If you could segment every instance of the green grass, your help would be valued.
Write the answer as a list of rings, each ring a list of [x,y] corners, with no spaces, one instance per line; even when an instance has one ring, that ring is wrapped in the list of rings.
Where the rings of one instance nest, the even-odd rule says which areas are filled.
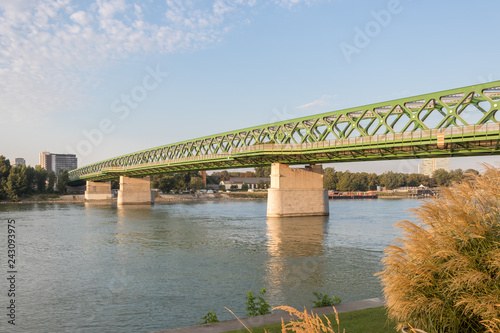
[[[388,320],[386,313],[385,307],[378,307],[373,308],[342,313],[339,314],[340,328],[341,333],[345,330],[345,333],[393,333],[398,332],[394,329],[395,323]],[[264,333],[264,328],[269,333],[281,333],[281,323],[252,328],[251,329],[251,333]],[[336,324],[335,315],[329,315],[327,316],[334,325],[335,332],[337,332],[337,328]],[[248,333],[247,329],[241,329],[239,330],[232,331],[224,333]]]

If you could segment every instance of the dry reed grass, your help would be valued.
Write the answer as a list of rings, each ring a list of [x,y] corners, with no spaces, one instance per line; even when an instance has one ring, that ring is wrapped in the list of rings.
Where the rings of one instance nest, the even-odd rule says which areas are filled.
[[[313,312],[309,313],[305,310],[301,312],[291,307],[285,306],[280,306],[272,309],[273,310],[279,309],[286,311],[291,315],[297,317],[297,320],[295,320],[285,323],[282,317],[282,333],[336,333],[340,333],[340,326],[338,314],[334,306],[333,308],[336,315],[336,321],[338,329],[337,332],[332,328],[332,324],[328,317],[324,316],[324,320]],[[245,328],[248,332],[253,333],[231,310],[226,307],[226,308]]]
[[[412,210],[420,222],[416,224],[409,221],[402,221],[397,226],[403,230],[403,238],[397,240],[395,244],[385,249],[384,270],[378,274],[384,286],[384,292],[388,306],[388,315],[399,323],[398,330],[409,325],[431,332],[500,332],[500,171],[487,165],[487,171],[481,176],[472,176],[466,181],[442,189],[442,195],[424,203],[417,209]]]
[[[291,321],[285,324],[282,318],[282,333],[287,333],[291,332],[298,333],[335,333],[335,331],[332,327],[332,324],[328,318],[324,315],[324,320],[316,314],[312,313],[307,313],[307,309],[301,312],[291,307],[285,306],[281,306],[273,309],[280,309],[288,312],[292,315],[297,317],[297,320]],[[333,306],[336,316],[336,321],[338,328],[337,333],[340,333],[340,326],[339,322],[338,313]]]

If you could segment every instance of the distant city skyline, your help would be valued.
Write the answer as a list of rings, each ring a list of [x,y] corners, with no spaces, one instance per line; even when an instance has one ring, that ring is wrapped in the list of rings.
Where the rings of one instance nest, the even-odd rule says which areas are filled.
[[[40,2],[35,0],[0,2],[0,127],[0,154],[14,162],[16,157],[23,157],[28,165],[37,165],[39,151],[52,151],[64,154],[76,154],[81,166],[140,150],[227,131],[320,113],[486,82],[500,79],[497,56],[500,46],[491,42],[491,35],[485,32],[498,30],[500,2],[491,0],[482,1],[477,10],[470,10],[470,1],[445,2],[397,0],[376,0],[338,1],[318,0],[224,1],[220,0],[184,2],[179,0],[136,3],[126,0]],[[417,172],[418,160],[324,164],[342,170],[374,172]],[[450,169],[480,168],[480,162],[496,165],[500,156],[451,158]],[[463,40],[472,40],[479,48],[463,44]]]

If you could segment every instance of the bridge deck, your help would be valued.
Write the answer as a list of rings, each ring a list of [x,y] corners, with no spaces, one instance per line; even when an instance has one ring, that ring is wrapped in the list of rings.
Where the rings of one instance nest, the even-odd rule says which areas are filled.
[[[161,173],[261,166],[275,162],[294,164],[417,158],[447,156],[461,156],[499,153],[499,117],[497,113],[500,102],[500,81],[402,99],[279,122],[210,136],[154,148],[110,159],[70,171],[70,181],[87,180],[108,180],[122,176],[142,176]]]

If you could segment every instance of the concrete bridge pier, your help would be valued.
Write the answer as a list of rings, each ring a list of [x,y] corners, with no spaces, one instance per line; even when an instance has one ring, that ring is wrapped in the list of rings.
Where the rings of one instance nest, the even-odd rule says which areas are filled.
[[[328,193],[323,187],[323,174],[321,165],[313,165],[302,168],[291,168],[287,165],[278,163],[273,163],[271,167],[271,186],[268,192],[267,215],[269,217],[315,216],[322,216],[329,215],[329,210]]]
[[[111,186],[111,182],[101,182],[87,181],[86,183],[85,200],[87,201],[108,200],[112,200]]]
[[[149,176],[141,178],[135,178],[120,176],[120,188],[118,194],[117,204],[121,205],[126,204],[150,204],[154,203],[154,194],[151,190],[150,182],[150,178]]]

